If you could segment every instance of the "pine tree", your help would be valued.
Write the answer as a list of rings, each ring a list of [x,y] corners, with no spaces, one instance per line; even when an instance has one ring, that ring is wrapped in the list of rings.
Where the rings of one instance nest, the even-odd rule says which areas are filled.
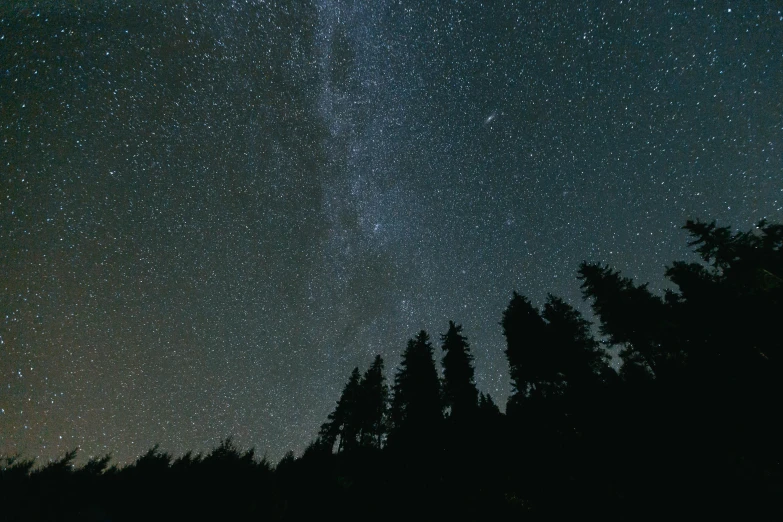
[[[693,239],[689,244],[694,247],[706,264],[677,262],[667,269],[666,276],[678,286],[679,293],[669,296],[680,320],[681,334],[691,362],[721,373],[730,372],[738,366],[762,368],[783,363],[777,325],[783,311],[783,225],[768,224],[763,219],[752,231],[732,233],[729,227],[717,227],[714,221],[710,224],[688,221],[684,227]],[[753,328],[737,328],[738,324],[753,325]]]
[[[579,311],[561,299],[549,294],[547,302],[543,307],[542,318],[547,322],[548,341],[556,356],[557,371],[564,381],[568,389],[583,389],[587,386],[598,381],[600,375],[607,365],[608,355],[599,348],[599,344],[593,337],[590,330],[590,322],[584,319]]]
[[[386,432],[386,415],[388,407],[388,399],[389,391],[385,379],[383,358],[377,354],[372,364],[363,376],[359,386],[359,414],[360,444],[365,447],[381,448],[383,439]]]
[[[360,382],[361,377],[358,367],[355,367],[343,391],[334,411],[328,415],[328,421],[321,426],[319,437],[328,448],[332,449],[339,436],[338,452],[355,448],[358,443],[359,428],[358,421]]]
[[[442,360],[443,372],[443,393],[445,406],[450,409],[450,418],[469,418],[474,414],[477,407],[478,393],[474,378],[473,356],[470,352],[470,346],[462,332],[462,326],[450,321],[447,333],[441,336],[443,352],[446,352]]]
[[[512,395],[509,400],[509,404],[518,405],[523,399],[544,398],[552,392],[551,384],[556,381],[555,360],[548,345],[546,324],[538,312],[526,297],[514,292],[511,300],[503,315],[501,323],[507,344],[506,355],[509,363],[512,388]]]
[[[627,369],[625,374],[642,375],[648,373],[652,376],[669,373],[681,363],[681,355],[673,339],[674,335],[669,309],[662,299],[649,291],[647,284],[637,285],[630,279],[624,277],[618,272],[598,264],[582,263],[578,271],[584,299],[592,299],[592,308],[601,321],[600,332],[608,337],[610,343],[624,346],[621,356],[625,364],[637,366],[631,373]]]
[[[409,340],[395,378],[391,411],[391,429],[389,435],[389,445],[409,449],[417,447],[424,449],[430,446],[430,441],[436,438],[443,417],[440,393],[440,385],[433,355],[433,349],[427,333],[422,330],[415,338]]]

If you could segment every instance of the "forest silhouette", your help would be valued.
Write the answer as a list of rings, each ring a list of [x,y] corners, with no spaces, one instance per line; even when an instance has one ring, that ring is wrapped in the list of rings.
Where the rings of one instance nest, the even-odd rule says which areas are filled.
[[[435,341],[423,330],[408,341],[398,368],[388,381],[380,354],[364,372],[354,367],[331,413],[301,457],[290,452],[276,465],[226,440],[207,454],[170,455],[154,447],[128,466],[112,465],[108,455],[75,467],[76,450],[42,466],[21,456],[0,458],[0,517],[4,520],[318,520],[397,520],[401,518],[558,520],[599,517],[604,520],[718,519],[783,520],[781,457],[783,425],[780,419],[783,300],[783,225],[762,222],[746,233],[708,223],[688,221],[684,227],[701,262],[675,262],[664,272],[673,287],[660,296],[602,263],[583,263],[577,270],[582,293],[598,321],[596,330],[574,306],[551,294],[540,307],[515,291],[498,321],[505,338],[512,392],[502,413],[494,398],[477,390],[469,338],[455,321]],[[610,365],[609,349],[619,350],[623,365],[618,373]]]

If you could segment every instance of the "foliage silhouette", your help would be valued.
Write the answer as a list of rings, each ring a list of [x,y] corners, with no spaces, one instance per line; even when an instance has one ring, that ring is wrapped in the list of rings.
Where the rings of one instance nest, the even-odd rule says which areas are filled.
[[[450,418],[469,418],[475,415],[475,411],[478,405],[478,391],[475,384],[473,358],[467,338],[462,333],[462,326],[450,321],[448,331],[441,336],[442,348],[445,354],[442,360],[443,372],[442,387],[445,407],[449,410]]]
[[[390,416],[391,426],[389,434],[389,445],[401,449],[410,450],[431,450],[436,443],[443,418],[443,408],[441,400],[440,382],[434,360],[433,349],[426,331],[421,330],[415,338],[409,340],[394,380],[393,393]]]
[[[355,367],[350,376],[337,403],[335,410],[329,414],[327,422],[322,425],[319,435],[324,444],[330,449],[334,444],[339,438],[338,451],[354,449],[358,444],[358,439],[360,431],[360,401],[359,397],[361,376],[358,367]]]
[[[19,456],[0,458],[0,500],[3,520],[311,520],[317,518],[396,520],[415,511],[416,518],[557,520],[584,517],[612,520],[707,519],[780,520],[783,514],[779,500],[783,491],[783,434],[777,415],[782,397],[780,323],[783,312],[783,227],[762,221],[749,232],[734,232],[729,228],[690,220],[685,226],[701,263],[674,262],[664,273],[674,286],[661,297],[604,264],[584,263],[577,270],[583,294],[595,313],[602,342],[595,340],[591,325],[575,307],[550,294],[540,309],[515,291],[501,319],[513,392],[504,414],[489,394],[477,391],[472,351],[460,326],[453,321],[441,337],[443,374],[440,380],[428,334],[423,330],[408,342],[395,374],[391,402],[380,355],[363,374],[355,367],[320,433],[299,458],[289,451],[275,467],[251,450],[240,450],[229,437],[205,454],[188,452],[176,458],[155,446],[128,465],[112,464],[110,455],[92,457],[78,467],[76,449],[42,466]],[[619,376],[609,365],[606,345],[620,350],[624,363]]]
[[[556,368],[568,387],[578,391],[593,385],[606,368],[608,356],[593,337],[590,329],[591,323],[584,319],[579,311],[559,298],[550,294],[541,314],[547,324],[548,338],[556,355]]]
[[[507,407],[513,411],[525,399],[546,396],[550,389],[549,385],[555,381],[556,373],[553,366],[554,360],[551,353],[547,350],[546,333],[546,324],[527,298],[515,292],[503,315],[501,324],[507,345],[505,353],[508,360],[512,389],[512,393]]]
[[[668,373],[682,360],[675,343],[671,343],[671,323],[667,307],[663,300],[649,291],[646,284],[638,285],[611,268],[595,264],[581,263],[579,270],[579,277],[585,299],[591,299],[593,310],[600,319],[600,332],[608,337],[610,343],[624,347],[621,356],[625,365],[629,367],[624,374],[649,377]]]
[[[386,417],[388,409],[389,392],[384,373],[384,360],[377,354],[372,364],[364,374],[359,386],[358,416],[359,428],[359,442],[362,447],[372,447],[378,449],[382,447],[387,429]]]

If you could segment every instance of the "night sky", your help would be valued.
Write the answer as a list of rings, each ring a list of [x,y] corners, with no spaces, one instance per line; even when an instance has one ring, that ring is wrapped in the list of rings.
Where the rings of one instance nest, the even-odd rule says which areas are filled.
[[[691,217],[748,229],[761,218],[783,221],[783,9],[778,2],[753,1],[457,2],[320,0],[313,4],[262,2],[2,2],[0,28],[0,451],[47,459],[79,446],[83,457],[111,452],[122,463],[158,443],[169,452],[210,449],[226,436],[275,460],[291,449],[299,453],[326,419],[354,365],[366,370],[376,352],[384,355],[390,379],[407,340],[423,327],[437,340],[451,319],[463,324],[474,351],[478,387],[504,405],[510,389],[499,319],[514,289],[541,305],[549,291],[586,310],[575,275],[581,260],[606,262],[661,291],[664,267],[675,259],[692,259],[681,226]]]

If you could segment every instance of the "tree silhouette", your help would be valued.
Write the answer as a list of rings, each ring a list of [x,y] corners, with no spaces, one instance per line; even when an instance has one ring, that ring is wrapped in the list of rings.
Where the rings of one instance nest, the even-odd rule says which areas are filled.
[[[710,224],[688,221],[684,227],[693,238],[690,243],[704,260],[705,264],[677,262],[667,269],[666,276],[678,286],[679,294],[670,294],[669,299],[679,316],[682,339],[691,357],[698,364],[722,374],[737,372],[737,361],[743,361],[743,366],[760,371],[771,365],[781,367],[781,350],[776,327],[783,305],[783,226],[767,224],[763,219],[752,231],[732,233],[729,227],[717,227],[714,221]],[[739,328],[740,323],[752,327]]]
[[[452,418],[469,418],[474,414],[477,407],[478,393],[475,383],[474,376],[473,359],[467,339],[462,333],[462,326],[450,321],[448,331],[441,336],[443,350],[445,354],[442,360],[443,372],[443,379],[442,383],[444,403]]]
[[[274,469],[265,458],[258,462],[254,450],[240,451],[228,437],[205,455],[188,452],[176,459],[156,446],[128,465],[109,467],[110,456],[92,457],[78,468],[75,450],[36,468],[34,459],[0,456],[0,517],[4,520],[145,520],[366,518],[366,513],[382,513],[375,518],[396,520],[415,505],[419,515],[459,519],[563,519],[588,516],[614,520],[682,517],[783,520],[779,499],[783,477],[783,434],[777,414],[782,396],[780,325],[783,309],[783,227],[762,222],[748,233],[689,220],[686,227],[702,263],[674,262],[665,273],[674,286],[661,298],[607,266],[584,263],[579,271],[584,296],[591,300],[605,339],[597,343],[588,321],[570,304],[550,294],[541,310],[515,292],[501,320],[514,392],[503,415],[490,395],[476,391],[472,356],[461,326],[451,322],[442,340],[443,379],[439,381],[431,341],[424,330],[408,341],[395,375],[390,412],[381,356],[363,374],[355,367],[317,440],[298,458],[290,451]],[[604,342],[624,347],[622,380],[607,364]]]
[[[590,329],[590,322],[584,319],[580,312],[560,298],[549,294],[547,301],[543,308],[542,317],[547,323],[548,341],[556,357],[556,368],[569,389],[583,390],[596,382],[607,365],[608,355],[599,347],[599,343],[593,338]]]
[[[697,221],[688,220],[683,228],[689,232],[693,239],[689,244],[696,247],[696,252],[711,265],[717,274],[738,282],[746,275],[752,280],[757,278],[768,279],[770,286],[780,286],[783,282],[783,276],[780,272],[783,264],[783,224],[770,224],[765,220],[761,220],[752,231],[731,234],[730,227],[718,227],[715,222],[708,224]],[[757,283],[746,285],[750,288],[766,287],[767,283]]]
[[[6,482],[20,481],[29,477],[29,475],[35,464],[35,459],[27,458],[23,458],[18,455],[0,458],[0,479]]]
[[[388,408],[389,393],[384,374],[384,363],[381,355],[376,355],[372,364],[364,374],[359,385],[358,398],[358,420],[361,446],[368,447],[381,448],[386,431],[386,416]]]
[[[539,313],[526,297],[515,292],[504,313],[501,323],[507,346],[505,352],[509,365],[512,388],[512,395],[509,399],[509,406],[512,412],[526,399],[544,398],[556,391],[559,380],[555,366],[556,358],[548,342],[546,324]]]
[[[81,475],[98,476],[106,472],[109,468],[109,463],[111,460],[111,455],[108,454],[101,457],[91,457],[88,462],[76,471],[76,473]]]
[[[391,429],[389,435],[389,445],[411,449],[417,446],[422,448],[431,446],[426,442],[437,438],[437,434],[443,417],[440,393],[440,385],[433,355],[433,349],[427,333],[423,329],[414,339],[410,339],[402,356],[402,360],[395,377],[391,410]]]
[[[358,443],[359,428],[358,417],[360,406],[360,383],[361,377],[358,367],[355,367],[350,376],[337,403],[335,410],[328,415],[328,421],[322,425],[319,435],[328,448],[332,449],[339,436],[338,452],[355,448]]]
[[[672,341],[672,322],[668,308],[662,299],[648,291],[647,284],[637,285],[630,279],[622,277],[620,273],[599,264],[582,263],[578,271],[584,298],[592,300],[592,308],[601,321],[600,332],[608,337],[610,343],[624,346],[621,356],[624,362],[624,370],[627,375],[647,375],[654,376],[673,371],[682,361],[682,356],[676,343]]]

